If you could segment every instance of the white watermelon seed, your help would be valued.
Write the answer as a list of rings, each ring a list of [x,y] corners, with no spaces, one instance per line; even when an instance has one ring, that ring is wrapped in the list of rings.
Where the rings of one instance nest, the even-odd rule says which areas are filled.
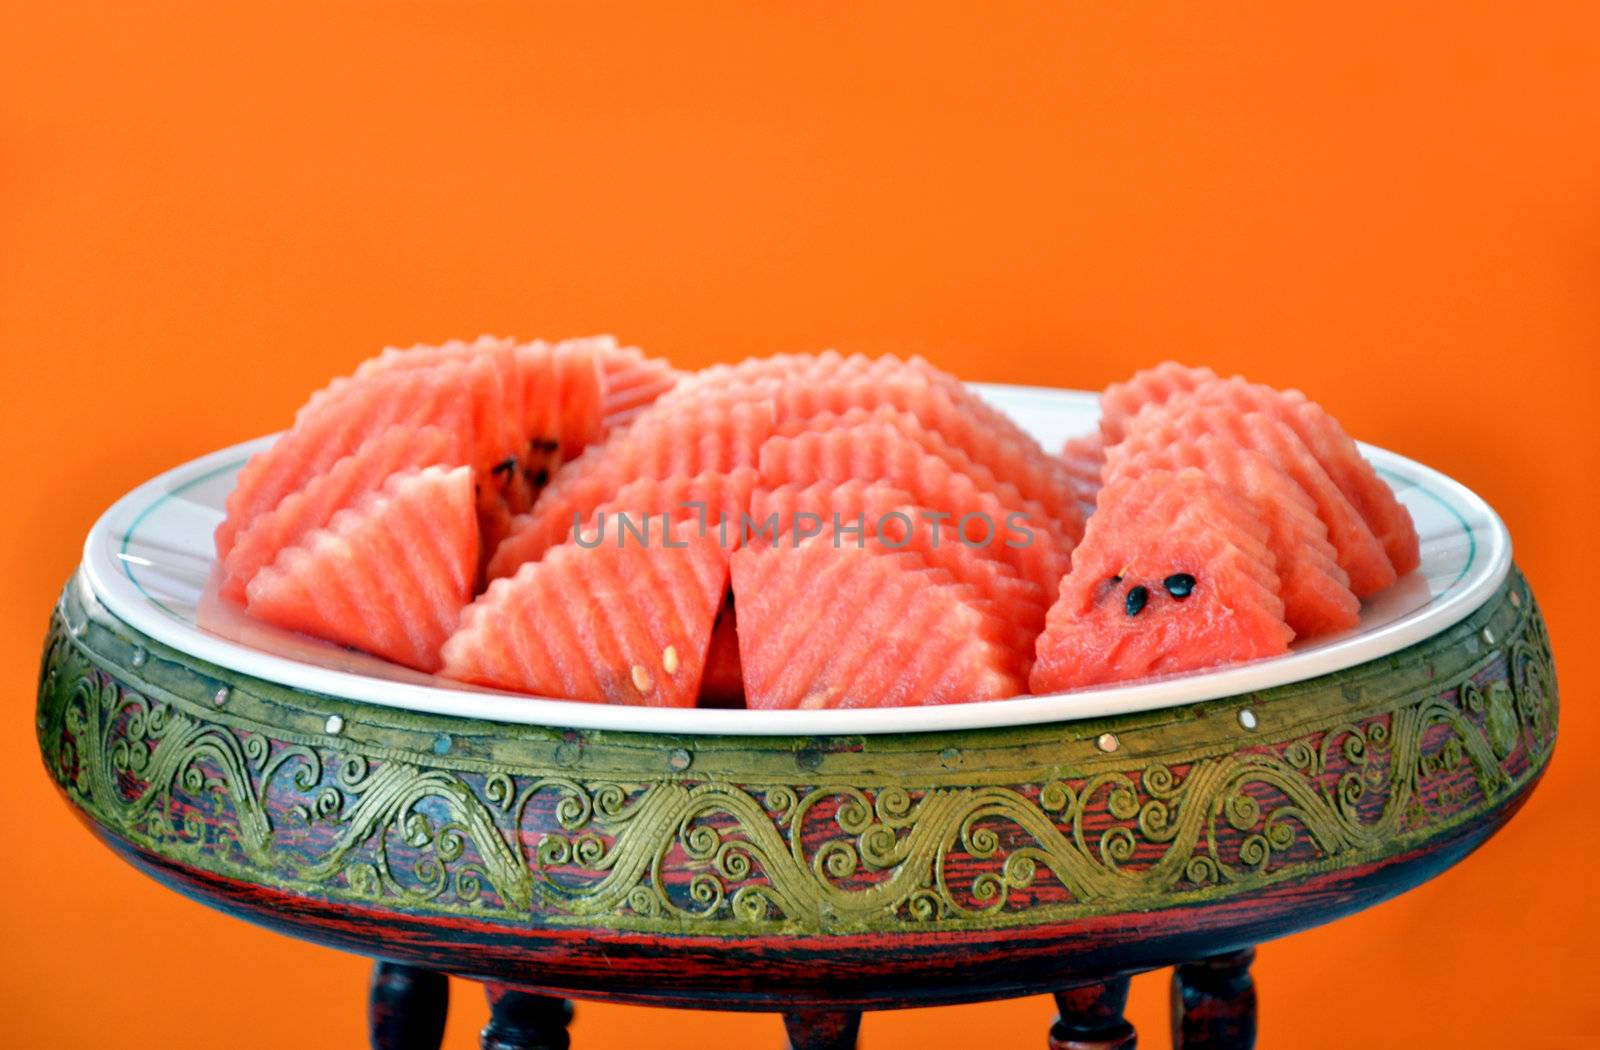
[[[664,650],[662,656],[662,664],[665,671],[670,675],[675,675],[679,667],[679,658],[674,646],[668,645]]]
[[[635,664],[631,670],[632,681],[636,688],[641,694],[648,693],[653,685],[653,680],[647,669],[643,665]]]

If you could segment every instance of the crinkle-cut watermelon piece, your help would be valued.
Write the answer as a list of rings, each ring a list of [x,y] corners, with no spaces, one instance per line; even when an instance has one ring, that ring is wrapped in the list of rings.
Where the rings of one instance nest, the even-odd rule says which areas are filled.
[[[727,554],[739,545],[744,517],[748,514],[759,475],[753,467],[739,467],[729,471],[707,471],[693,476],[677,475],[666,478],[643,477],[627,484],[589,515],[573,538],[583,546],[612,528],[628,529],[630,538],[636,535],[649,542],[665,535],[663,521],[684,525],[694,534],[712,537]]]
[[[1181,440],[1121,462],[1116,479],[1136,478],[1153,470],[1176,471],[1193,466],[1250,503],[1268,530],[1268,545],[1274,552],[1285,619],[1299,637],[1311,637],[1356,626],[1361,604],[1349,587],[1348,575],[1337,565],[1337,553],[1327,538],[1327,528],[1316,515],[1316,505],[1299,485],[1261,453],[1242,447],[1226,435],[1207,434],[1193,439]]]
[[[662,707],[690,707],[696,703],[714,623],[728,586],[728,567],[714,537],[700,537],[688,528],[676,530],[671,544],[641,544],[615,528],[610,528],[592,550],[571,543],[552,548],[541,561],[525,564],[513,576],[499,579],[462,615],[460,628],[443,647],[444,675],[465,682],[556,698]]]
[[[1063,446],[1060,458],[1066,469],[1066,475],[1083,518],[1087,519],[1093,512],[1102,483],[1102,474],[1105,462],[1105,449],[1102,434],[1097,430],[1068,439]]]
[[[1038,644],[1029,687],[1037,694],[1199,669],[1286,653],[1293,632],[1283,618],[1266,526],[1256,519],[1250,505],[1196,468],[1175,472],[1157,470],[1106,486],[1054,606]]]
[[[1217,374],[1209,368],[1186,366],[1170,360],[1136,373],[1126,381],[1111,384],[1102,392],[1100,429],[1106,446],[1115,445],[1125,437],[1128,423],[1146,406],[1164,404],[1175,397],[1192,391],[1204,384],[1217,379]]]
[[[1161,448],[1176,441],[1209,433],[1225,436],[1238,445],[1258,450],[1290,476],[1312,499],[1338,556],[1338,564],[1348,574],[1352,591],[1362,598],[1393,584],[1397,576],[1381,544],[1308,447],[1291,428],[1272,415],[1260,412],[1243,412],[1234,406],[1214,404],[1191,404],[1181,398],[1169,404],[1148,406],[1129,424],[1127,438],[1107,451],[1106,477],[1113,477],[1123,462],[1143,452]]]
[[[910,494],[881,482],[858,479],[841,482],[822,481],[805,486],[791,484],[756,491],[750,500],[750,519],[764,528],[750,532],[752,545],[793,547],[813,536],[825,535],[838,544],[879,551],[906,551],[919,554],[927,565],[948,572],[956,581],[973,586],[1006,626],[1005,641],[1017,659],[1013,670],[1024,680],[1049,603],[1040,585],[1019,576],[1015,568],[988,550],[959,542],[945,516],[917,503]]]
[[[366,493],[353,505],[336,513],[325,528],[311,531],[255,575],[246,588],[247,609],[256,619],[356,648],[426,672],[438,669],[440,646],[450,636],[473,593],[479,554],[471,469],[434,467],[392,475],[382,489]]]
[[[574,520],[586,521],[591,513],[633,479],[690,476],[711,472],[727,473],[757,464],[760,448],[771,432],[775,419],[771,405],[765,402],[727,401],[709,397],[698,402],[656,406],[631,425],[592,447],[559,471],[532,511],[513,520],[509,535],[497,547],[486,571],[491,579],[508,575],[525,562],[538,560],[552,546],[569,536]]]
[[[1019,575],[1038,584],[1049,602],[1067,565],[1072,544],[1042,519],[1036,505],[1007,499],[979,487],[970,476],[954,469],[945,460],[925,452],[922,445],[891,427],[880,424],[864,424],[847,428],[772,438],[761,448],[760,467],[763,484],[769,487],[791,484],[803,487],[824,481],[879,480],[908,493],[917,504],[951,515],[951,536],[959,535],[1014,567]]]
[[[703,707],[722,708],[740,708],[745,706],[737,629],[737,615],[730,589],[718,614],[713,629],[700,686],[698,705]]]
[[[977,462],[938,432],[925,426],[913,415],[889,405],[881,405],[875,408],[855,407],[842,413],[824,412],[813,416],[786,420],[775,429],[774,436],[791,437],[806,433],[840,431],[863,425],[879,425],[893,429],[921,447],[923,451],[944,460],[953,469],[970,477],[979,488],[992,493],[1007,507],[1025,513],[1055,535],[1060,542],[1070,546],[1082,532],[1071,528],[1039,503],[1026,499],[1015,486],[998,478],[987,465]]]
[[[979,464],[988,468],[999,481],[1014,486],[1023,498],[1040,504],[1061,533],[1074,540],[1082,533],[1082,519],[1063,466],[1046,452],[1030,437],[952,379],[948,382],[935,380],[936,372],[909,367],[869,381],[827,381],[804,385],[790,384],[772,391],[780,426],[790,421],[825,414],[840,415],[854,409],[872,410],[885,406],[907,413]]]
[[[1397,575],[1404,575],[1420,565],[1420,547],[1413,520],[1389,487],[1379,476],[1332,414],[1297,390],[1281,391],[1236,377],[1205,382],[1184,397],[1187,402],[1198,404],[1224,404],[1243,411],[1260,411],[1279,419],[1299,436],[1382,544]]]
[[[219,556],[227,556],[238,531],[341,458],[356,451],[363,443],[393,426],[416,428],[431,424],[444,426],[460,418],[468,394],[491,372],[464,362],[451,362],[432,369],[405,370],[363,379],[340,379],[316,394],[298,411],[294,425],[266,449],[251,458],[242,469],[226,503],[227,516],[215,535]],[[470,414],[461,425],[472,447],[477,448],[476,432]]]
[[[363,443],[355,452],[337,461],[328,471],[313,478],[306,486],[284,498],[274,509],[257,517],[239,536],[225,559],[219,593],[230,600],[244,602],[246,585],[285,548],[298,543],[311,531],[327,525],[334,515],[368,492],[381,488],[392,474],[434,465],[463,466],[468,452],[465,427],[427,426],[413,429],[397,425]]]
[[[599,337],[591,341],[600,367],[603,396],[602,419],[605,430],[609,431],[628,424],[647,408],[675,388],[685,375],[664,359],[649,357],[635,347],[619,347],[611,337]]]
[[[976,590],[910,552],[887,553],[835,544],[821,536],[794,548],[787,545],[742,548],[733,555],[731,566],[746,703],[752,709],[826,708],[917,705],[998,699],[1015,695],[1022,687],[1003,639],[1004,627]]]
[[[711,368],[684,382],[667,400],[686,401],[714,388],[723,397],[769,400],[776,404],[780,425],[825,414],[836,416],[858,409],[869,411],[885,407],[907,413],[1003,481],[1016,487],[1023,497],[1039,503],[1071,539],[1081,535],[1082,518],[1063,467],[1008,417],[982,400],[957,379],[936,369],[918,356],[904,361],[891,355],[875,358],[852,355],[847,358],[831,351],[818,355],[784,355]]]
[[[728,395],[770,396],[770,383],[814,383],[847,379],[853,381],[889,374],[905,367],[905,362],[892,355],[874,358],[859,354],[843,355],[833,349],[818,353],[794,353],[749,358],[738,363],[712,365],[686,377],[665,400],[672,401],[694,399],[713,391]]]
[[[487,360],[500,376],[499,396],[483,400],[478,406],[483,417],[478,427],[487,445],[480,467],[514,456],[530,463],[529,473],[538,470],[558,447],[568,458],[603,436],[606,424],[603,403],[606,365],[612,355],[642,354],[635,350],[618,350],[615,340],[607,336],[568,340],[553,344],[537,341],[520,345],[513,340],[484,336],[472,343],[451,341],[439,346],[419,345],[405,350],[390,348],[360,364],[354,376],[359,379],[391,371],[429,369],[445,363]]]

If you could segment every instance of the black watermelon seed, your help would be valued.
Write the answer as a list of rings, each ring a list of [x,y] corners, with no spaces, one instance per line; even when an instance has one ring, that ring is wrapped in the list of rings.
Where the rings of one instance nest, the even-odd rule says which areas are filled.
[[[1143,586],[1135,586],[1129,590],[1125,603],[1125,609],[1128,616],[1136,616],[1145,608],[1149,595],[1148,590]]]
[[[518,462],[516,456],[510,456],[496,464],[492,468],[491,472],[494,474],[503,474],[510,476],[517,468]]]
[[[547,468],[540,468],[533,477],[533,486],[541,488],[547,484],[551,478]]]
[[[1179,600],[1185,599],[1192,593],[1196,583],[1195,577],[1187,573],[1179,573],[1167,576],[1163,582],[1163,586],[1172,597]]]
[[[1120,584],[1123,578],[1120,574],[1112,576],[1110,581],[1112,585]]]

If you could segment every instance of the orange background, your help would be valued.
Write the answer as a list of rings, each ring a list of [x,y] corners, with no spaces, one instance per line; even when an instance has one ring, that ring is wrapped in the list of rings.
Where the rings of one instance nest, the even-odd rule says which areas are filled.
[[[761,5],[664,9],[495,3],[13,4],[0,40],[0,423],[9,496],[0,517],[6,600],[0,666],[10,707],[0,745],[8,829],[0,879],[0,1043],[15,1047],[362,1046],[364,963],[228,920],[158,889],[120,864],[75,824],[42,775],[30,729],[36,661],[47,612],[95,515],[137,481],[217,446],[281,427],[305,393],[382,345],[492,332],[552,336],[610,330],[685,365],[821,346],[920,353],[971,378],[1094,387],[1169,354],[1313,392],[1358,434],[1454,473],[1500,508],[1550,618],[1566,705],[1554,769],[1523,815],[1468,863],[1400,900],[1261,951],[1263,1047],[1594,1045],[1597,842],[1586,763],[1597,737],[1594,618],[1600,328],[1600,122],[1593,4],[1297,4],[1241,15],[1214,5],[1102,4],[1075,9]],[[575,1028],[578,1048],[781,1046],[776,1019],[582,1005]],[[866,1047],[1042,1046],[1052,1005],[1039,999],[868,1017]],[[1164,1046],[1165,975],[1136,979],[1131,1010],[1149,1046]],[[469,1048],[486,1009],[459,983],[447,1045]]]

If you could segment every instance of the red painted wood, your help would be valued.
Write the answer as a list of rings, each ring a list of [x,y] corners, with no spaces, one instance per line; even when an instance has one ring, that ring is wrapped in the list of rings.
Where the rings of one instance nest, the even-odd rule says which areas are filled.
[[[1134,1029],[1123,1016],[1129,992],[1129,977],[1118,977],[1103,982],[1071,988],[1054,993],[1059,1015],[1049,1031],[1048,1050],[1134,1050],[1137,1041]]]
[[[1257,1027],[1257,996],[1250,970],[1255,954],[1253,948],[1179,965],[1173,975],[1171,1001],[1174,1050],[1251,1050],[1255,1046]]]
[[[443,974],[381,959],[375,963],[370,984],[368,1012],[369,1039],[372,1050],[438,1050],[442,1042],[448,1007],[448,980]]]
[[[861,1017],[860,1011],[817,1011],[810,1010],[784,1013],[783,1018],[791,1050],[854,1050],[857,1044]]]
[[[497,984],[485,984],[485,991],[491,1008],[491,1019],[481,1033],[481,1050],[568,1050],[570,1043],[568,1028],[573,1015],[573,1006],[567,1000],[529,993]]]

